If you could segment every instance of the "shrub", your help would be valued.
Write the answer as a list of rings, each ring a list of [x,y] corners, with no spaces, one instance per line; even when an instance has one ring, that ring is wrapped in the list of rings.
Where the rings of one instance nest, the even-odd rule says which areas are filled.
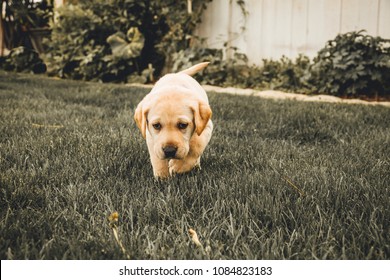
[[[53,0],[44,0],[40,1],[28,0],[0,0],[0,10],[2,14],[0,18],[2,22],[2,33],[4,46],[11,50],[16,47],[23,46],[33,48],[33,44],[28,36],[31,29],[38,28],[44,28],[49,26],[49,21],[53,14]]]
[[[377,96],[390,96],[390,40],[386,40],[379,37],[373,37],[368,35],[364,35],[364,31],[359,31],[339,35],[333,40],[328,41],[325,47],[319,51],[311,68],[311,78],[310,82],[316,86],[320,92],[346,97],[363,95],[372,97]]]
[[[270,60],[263,59],[263,65],[260,70],[261,84],[262,88],[268,87],[267,88],[287,91],[302,92],[307,93],[311,87],[307,80],[309,75],[309,70],[311,63],[310,59],[306,56],[300,54],[294,61],[284,56],[278,61]]]
[[[45,65],[37,52],[31,49],[24,47],[18,47],[13,49],[12,49],[8,56],[1,59],[0,63],[0,67],[8,71],[24,72],[38,74],[46,72],[46,65]]]
[[[137,5],[136,1],[127,1],[125,5],[123,1],[114,1],[118,3],[110,5],[102,1],[96,1],[93,5],[87,1],[83,1],[78,5],[69,5],[62,7],[58,10],[59,16],[58,21],[54,24],[51,39],[47,44],[49,49],[46,59],[49,63],[50,67],[50,72],[61,77],[88,80],[98,80],[106,82],[111,81],[126,81],[128,75],[137,71],[140,66],[137,58],[143,47],[143,42],[128,41],[133,38],[123,38],[123,45],[129,44],[140,43],[139,48],[133,55],[118,56],[113,54],[110,43],[106,40],[111,36],[111,44],[116,47],[115,42],[115,35],[118,42],[121,34],[126,33],[139,22],[139,16],[143,16],[143,3]],[[139,11],[138,17],[133,15],[127,16],[130,11]],[[118,5],[122,2],[123,5]]]
[[[228,86],[249,87],[253,85],[251,78],[257,75],[250,75],[253,69],[258,69],[254,66],[252,67],[248,66],[248,60],[245,54],[238,53],[235,48],[233,58],[228,59],[224,59],[222,49],[198,48],[188,48],[175,53],[172,56],[175,62],[172,67],[173,73],[189,67],[197,63],[207,61],[211,64],[204,70],[203,70],[201,75],[197,75],[196,78],[200,83],[221,86]]]
[[[52,38],[47,43],[50,49],[46,58],[50,63],[50,72],[55,75],[77,79],[90,80],[97,80],[105,82],[116,81],[125,82],[129,80],[134,81],[134,77],[138,77],[141,81],[146,82],[151,73],[151,64],[156,71],[155,75],[158,76],[162,70],[169,55],[183,47],[188,47],[190,36],[209,0],[199,0],[193,1],[193,13],[188,13],[185,1],[177,0],[144,1],[132,0],[113,0],[109,1],[99,0],[85,0],[76,5],[67,5],[58,10],[58,21],[53,25]]]
[[[174,62],[172,70],[176,72],[189,67],[197,63],[207,61],[211,64],[204,70],[203,70],[201,75],[197,75],[196,78],[200,83],[221,86],[230,86],[249,87],[253,85],[251,78],[256,76],[249,73],[256,67],[249,67],[247,57],[243,54],[235,52],[232,59],[224,59],[222,49],[197,48],[188,48],[173,54],[173,58]]]
[[[292,91],[307,92],[310,86],[306,80],[309,74],[310,60],[307,56],[301,55],[294,61],[284,56],[279,61],[263,59],[263,65],[259,67],[255,65],[249,65],[247,55],[237,52],[237,49],[233,49],[233,54],[232,58],[224,59],[222,50],[218,49],[196,48],[190,48],[188,49],[179,51],[172,56],[175,61],[173,68],[174,72],[187,68],[194,64],[204,61],[209,61],[210,65],[197,78],[200,82],[212,85],[225,86],[233,86],[246,88],[269,89],[274,89]]]

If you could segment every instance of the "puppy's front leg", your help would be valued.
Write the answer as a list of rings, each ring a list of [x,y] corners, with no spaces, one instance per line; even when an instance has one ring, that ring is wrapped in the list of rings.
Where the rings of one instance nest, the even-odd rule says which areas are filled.
[[[163,160],[157,157],[157,156],[154,151],[154,143],[150,135],[148,133],[147,136],[147,142],[148,150],[150,155],[150,159],[152,166],[155,179],[156,178],[166,178],[170,176],[168,165],[168,160]]]
[[[170,174],[168,164],[168,160],[162,160],[156,157],[155,155],[151,154],[150,158],[153,169],[154,177],[157,178],[165,178],[169,177]]]

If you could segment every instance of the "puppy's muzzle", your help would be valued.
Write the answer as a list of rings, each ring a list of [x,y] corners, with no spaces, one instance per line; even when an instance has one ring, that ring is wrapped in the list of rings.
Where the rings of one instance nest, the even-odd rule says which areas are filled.
[[[162,148],[162,149],[164,153],[165,158],[168,159],[172,159],[176,157],[176,155],[178,148],[175,146],[168,145],[170,146],[166,146]]]

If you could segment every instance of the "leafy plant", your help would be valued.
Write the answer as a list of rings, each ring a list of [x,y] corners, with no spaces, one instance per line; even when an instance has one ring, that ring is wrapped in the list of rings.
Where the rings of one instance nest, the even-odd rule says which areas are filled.
[[[2,13],[0,20],[2,20],[4,36],[4,42],[7,48],[11,49],[22,46],[32,47],[28,34],[29,30],[36,28],[48,27],[53,14],[53,0],[43,0],[39,2],[31,0],[21,0],[17,1],[7,0],[2,0],[0,3],[0,10]]]
[[[31,49],[22,46],[12,49],[9,55],[3,59],[0,63],[0,67],[7,71],[26,72],[30,72],[36,74],[38,74],[46,72],[46,66],[43,62],[38,53]]]
[[[294,61],[284,56],[278,61],[270,60],[263,59],[263,65],[260,70],[261,74],[261,80],[262,84],[261,87],[267,87],[271,89],[275,89],[282,90],[298,92],[307,92],[307,90],[310,86],[307,80],[309,73],[309,68],[311,64],[310,60],[307,56],[300,54]]]
[[[137,80],[147,81],[153,78],[150,74],[151,69],[155,69],[155,76],[159,76],[164,67],[169,71],[171,67],[171,59],[172,49],[176,51],[189,45],[192,37],[192,33],[196,25],[200,20],[200,14],[211,0],[193,0],[191,14],[187,9],[187,2],[179,0],[140,1],[134,0],[113,0],[109,1],[99,0],[95,1],[85,0],[76,5],[67,5],[58,10],[59,15],[58,20],[54,25],[51,40],[46,43],[51,48],[46,58],[50,65],[50,73],[64,77],[87,80],[97,80],[105,82],[115,81],[122,82]]]
[[[53,0],[43,0],[38,2],[31,0],[24,0],[14,1],[6,0],[0,2],[4,2],[6,13],[6,19],[18,23],[26,28],[35,27],[39,27],[48,26],[50,20],[53,15]]]
[[[173,65],[172,66],[172,72],[177,72],[184,69],[188,68],[194,64],[206,61],[211,62],[206,69],[202,71],[202,75],[196,75],[196,78],[199,82],[213,85],[218,84],[222,84],[226,79],[226,73],[224,70],[224,66],[223,53],[221,49],[197,48],[186,48],[188,49],[181,50],[172,54]]]
[[[47,42],[49,49],[46,59],[50,65],[50,73],[61,77],[88,80],[115,81],[125,81],[128,73],[134,72],[136,68],[135,64],[138,63],[132,58],[125,56],[113,55],[110,43],[106,40],[111,36],[112,43],[117,49],[118,45],[114,43],[116,35],[118,39],[120,28],[127,28],[126,32],[132,27],[131,24],[136,24],[136,17],[129,18],[128,23],[124,24],[118,24],[123,19],[120,17],[109,24],[107,21],[116,17],[115,12],[119,12],[121,7],[107,5],[104,1],[98,1],[93,5],[86,2],[82,2],[78,5],[68,5],[63,7],[58,10],[59,16],[57,23],[53,25],[51,40]],[[126,7],[125,11],[133,9],[136,3],[131,3]]]
[[[390,96],[390,40],[383,39],[379,37],[374,37],[365,34],[364,30],[357,32],[351,32],[339,35],[333,40],[328,41],[325,47],[319,51],[311,68],[311,83],[315,85],[320,92],[328,93],[341,96],[355,96],[364,95],[374,97],[379,95],[386,96]]]
[[[107,41],[110,45],[112,52],[113,56],[115,57],[127,59],[139,57],[144,46],[144,38],[143,36],[136,27],[131,27],[128,31],[126,35],[120,31],[108,37]]]
[[[170,72],[174,66],[175,61],[173,58],[172,54],[186,50],[193,47],[196,41],[202,40],[193,34],[197,25],[201,22],[201,15],[206,8],[208,3],[212,2],[212,0],[191,0],[192,6],[191,11],[188,10],[187,1],[177,0],[161,0],[157,1],[152,1],[155,10],[159,12],[154,15],[162,22],[165,23],[168,28],[161,41],[157,43],[156,48],[158,49],[159,53],[163,55],[165,59],[165,63],[164,67],[166,72]]]
[[[239,53],[233,48],[234,53],[233,58],[229,59],[224,58],[222,49],[196,48],[188,48],[173,54],[172,57],[175,62],[171,71],[176,72],[189,67],[194,64],[206,61],[210,62],[209,66],[204,70],[202,71],[202,75],[197,75],[196,79],[202,83],[206,84],[224,86],[235,86],[248,87],[252,85],[252,80],[251,78],[256,76],[251,74],[252,70],[257,67],[248,67],[248,60],[245,54]]]
[[[310,87],[307,81],[308,73],[309,75],[310,60],[307,56],[301,55],[294,61],[284,56],[279,61],[263,59],[263,63],[261,67],[254,65],[249,65],[248,59],[245,54],[237,52],[237,49],[233,48],[233,54],[232,58],[224,59],[222,50],[218,49],[196,48],[187,48],[189,49],[179,51],[172,56],[176,62],[173,65],[173,73],[189,67],[194,64],[204,61],[209,61],[210,65],[197,78],[200,82],[212,85],[225,86],[231,86],[247,88],[268,89],[275,89],[298,92],[307,92]]]

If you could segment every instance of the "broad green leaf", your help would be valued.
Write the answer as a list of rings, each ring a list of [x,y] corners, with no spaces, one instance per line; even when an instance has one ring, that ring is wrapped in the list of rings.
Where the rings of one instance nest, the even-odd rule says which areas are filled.
[[[113,56],[118,58],[127,59],[134,58],[140,56],[142,50],[144,46],[144,41],[145,41],[144,37],[140,31],[135,27],[131,27],[128,31],[126,36],[123,32],[118,32],[108,37],[107,41],[110,45]]]

